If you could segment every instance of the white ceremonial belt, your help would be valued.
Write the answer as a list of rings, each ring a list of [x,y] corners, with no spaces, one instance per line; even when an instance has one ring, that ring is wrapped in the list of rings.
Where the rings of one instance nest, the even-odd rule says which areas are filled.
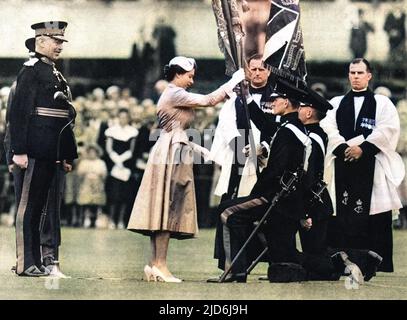
[[[323,153],[324,157],[325,157],[326,152],[324,143],[322,139],[318,134],[311,132],[309,135],[311,139],[312,139],[317,142],[321,149]]]

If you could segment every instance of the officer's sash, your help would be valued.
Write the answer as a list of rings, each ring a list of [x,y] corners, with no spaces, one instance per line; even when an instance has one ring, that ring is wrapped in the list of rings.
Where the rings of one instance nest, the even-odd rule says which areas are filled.
[[[312,149],[312,142],[309,136],[292,124],[288,123],[285,127],[291,130],[294,134],[301,142],[304,146],[303,168],[304,172],[308,170],[308,163],[309,159]]]
[[[307,171],[309,158],[312,150],[312,142],[309,136],[302,131],[294,125],[290,123],[287,122],[283,123],[280,128],[285,127],[291,131],[303,145],[304,147],[303,168],[304,171]],[[278,131],[277,129],[277,131],[273,137],[270,146],[270,148]]]
[[[312,139],[316,142],[317,142],[320,147],[324,157],[325,157],[326,151],[324,143],[322,139],[318,134],[311,132],[309,135],[311,139]]]

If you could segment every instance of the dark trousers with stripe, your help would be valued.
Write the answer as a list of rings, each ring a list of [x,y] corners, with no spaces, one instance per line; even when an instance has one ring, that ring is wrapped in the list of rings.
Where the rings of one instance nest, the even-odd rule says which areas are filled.
[[[61,232],[60,213],[61,203],[63,198],[65,182],[65,173],[63,169],[59,168],[53,178],[49,189],[48,200],[46,204],[47,210],[47,215],[43,218],[45,219],[43,227],[40,233],[40,238],[42,257],[51,257],[55,260],[59,260],[59,247],[61,243]],[[58,189],[56,184],[58,181]]]
[[[271,212],[269,218],[260,231],[264,233],[267,240],[268,252],[268,263],[294,263],[302,266],[306,271],[308,280],[338,280],[345,268],[344,264],[336,265],[330,256],[340,251],[345,251],[349,256],[350,260],[356,263],[364,273],[368,265],[368,250],[348,249],[333,249],[331,248],[312,253],[304,252],[298,252],[296,248],[295,236],[298,229],[298,221],[289,218],[279,212]],[[262,198],[255,198],[250,196],[229,201],[222,204],[222,212],[220,218],[223,223],[224,239],[226,257],[226,261],[232,261],[247,239],[254,228],[253,223],[261,218],[268,208],[270,204],[264,202]],[[256,245],[255,240],[242,254],[235,264],[232,269],[232,274],[241,274],[245,273],[251,262],[255,260],[264,247]],[[326,229],[324,225],[322,229]]]
[[[225,268],[226,256],[225,247],[230,247],[230,245],[224,243],[229,240],[223,238],[224,232],[224,226],[220,218],[220,213],[222,213],[229,205],[233,205],[237,198],[238,189],[241,179],[241,175],[240,170],[243,170],[243,167],[237,163],[232,164],[230,177],[228,187],[227,193],[223,194],[220,204],[218,207],[217,212],[218,214],[216,226],[215,240],[214,251],[214,258],[218,260],[218,268],[224,270]]]
[[[250,197],[238,198],[222,205],[226,207],[221,214],[221,218],[224,228],[224,240],[226,256],[226,261],[232,261],[249,236],[254,227],[254,223],[262,218],[270,205],[264,198]],[[261,231],[265,236],[268,248],[268,258],[269,262],[290,262],[299,263],[295,241],[295,235],[298,229],[298,222],[285,216],[279,212],[272,211],[266,223],[261,227]],[[243,253],[239,259],[233,267],[232,272],[236,274],[245,273],[252,261],[257,258],[259,254],[264,248],[255,237],[249,246]],[[227,248],[228,242],[231,244]]]
[[[40,266],[42,264],[41,257],[41,248],[40,233],[39,229],[42,211],[47,200],[48,192],[50,188],[51,182],[55,174],[56,167],[55,162],[31,159],[30,157],[27,170],[16,167],[14,172],[16,195],[17,201],[19,197],[16,221],[16,234],[17,274],[21,274],[25,270],[32,265]]]
[[[45,219],[40,235],[41,251],[43,258],[48,257],[52,257],[54,261],[59,259],[59,247],[61,243],[60,220],[60,209],[64,191],[65,181],[65,172],[61,169],[57,170],[59,187],[57,190],[56,187],[57,179],[55,174],[50,187],[46,205],[47,209],[47,214],[40,219]],[[20,202],[25,170],[17,168],[13,171],[14,181],[15,197],[17,205]]]
[[[220,221],[222,224],[223,247],[225,256],[224,268],[228,267],[247,239],[254,228],[254,222],[260,219],[267,209],[268,206],[264,199],[249,196],[226,201],[219,206],[220,216]],[[234,265],[232,269],[232,274],[240,274],[245,273],[251,262],[256,259],[264,248],[257,237],[254,237],[248,246]]]

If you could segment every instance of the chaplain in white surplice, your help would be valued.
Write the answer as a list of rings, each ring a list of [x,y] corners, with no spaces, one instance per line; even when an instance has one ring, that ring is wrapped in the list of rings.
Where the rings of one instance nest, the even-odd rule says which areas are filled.
[[[400,125],[397,111],[393,103],[387,97],[373,93],[368,86],[369,82],[372,77],[372,72],[369,62],[361,58],[352,61],[349,66],[349,80],[352,88],[346,95],[335,97],[330,101],[334,108],[327,113],[327,117],[321,122],[321,127],[328,133],[329,141],[326,162],[325,179],[329,184],[330,193],[335,203],[335,210],[336,216],[328,232],[331,247],[369,249],[378,253],[384,258],[377,271],[393,272],[392,210],[396,210],[402,207],[397,191],[397,187],[401,182],[404,176],[404,166],[400,156],[395,151],[400,133]]]

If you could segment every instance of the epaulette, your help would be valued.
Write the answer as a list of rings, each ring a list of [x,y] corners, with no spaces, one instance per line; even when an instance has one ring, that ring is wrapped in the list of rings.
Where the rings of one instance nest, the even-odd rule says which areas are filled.
[[[31,58],[23,64],[25,65],[23,66],[29,66],[31,67],[35,65],[39,60],[38,58]]]
[[[48,58],[44,56],[40,58],[42,62],[43,62],[49,65],[53,66],[56,64],[53,62]]]

